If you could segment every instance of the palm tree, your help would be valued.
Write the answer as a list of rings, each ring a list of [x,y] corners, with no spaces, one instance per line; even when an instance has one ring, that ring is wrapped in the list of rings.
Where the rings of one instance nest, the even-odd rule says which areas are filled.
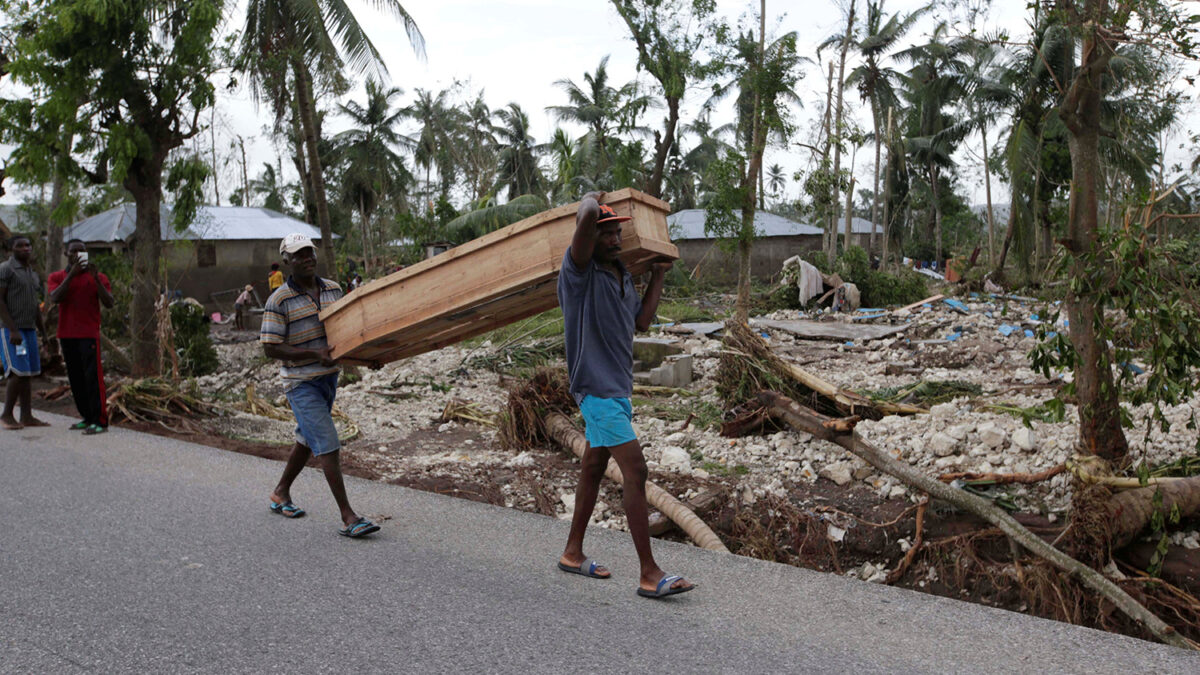
[[[409,139],[413,152],[415,164],[425,170],[426,210],[427,216],[431,215],[433,207],[431,173],[434,166],[446,163],[449,148],[453,145],[451,139],[454,131],[453,108],[448,101],[449,92],[445,89],[436,94],[418,87],[415,99],[402,111],[404,116],[419,123],[419,130],[415,137]]]
[[[925,168],[933,213],[932,230],[935,240],[935,259],[942,265],[943,259],[941,191],[942,170],[953,166],[951,155],[956,142],[965,135],[965,131],[945,110],[962,96],[961,82],[954,74],[961,71],[959,60],[966,48],[962,41],[948,42],[944,40],[946,25],[941,23],[935,30],[927,44],[915,46],[901,52],[899,56],[913,64],[905,77],[905,95],[910,105],[911,134],[908,140],[908,148],[915,162]]]
[[[250,181],[250,192],[263,197],[263,207],[272,210],[282,213],[286,212],[285,201],[283,195],[284,187],[280,185],[276,169],[270,163],[264,162],[262,171],[257,178]]]
[[[343,203],[359,212],[361,224],[364,256],[369,261],[374,244],[370,223],[377,208],[405,182],[409,173],[396,149],[405,139],[397,130],[404,113],[393,106],[393,100],[403,93],[398,87],[385,89],[372,78],[366,82],[367,99],[365,108],[354,101],[339,105],[340,112],[351,120],[353,127],[338,135],[334,140],[347,163],[347,172],[344,178]]]
[[[766,171],[766,181],[777,201],[786,183],[786,177],[783,168],[778,164],[774,164]]]
[[[617,88],[608,85],[607,65],[609,57],[605,56],[600,62],[594,73],[584,73],[585,88],[568,79],[561,79],[554,83],[567,94],[568,105],[546,107],[558,120],[578,123],[588,128],[587,141],[595,148],[591,176],[598,181],[611,162],[611,145],[614,134],[637,129],[636,122],[638,115],[655,103],[650,96],[640,93],[634,81]]]
[[[345,0],[249,0],[239,53],[240,68],[247,73],[256,99],[270,100],[278,121],[283,118],[290,100],[294,100],[307,160],[307,169],[322,239],[323,265],[327,273],[333,273],[332,232],[323,171],[318,150],[319,131],[314,100],[314,76],[337,81],[345,69],[358,73],[373,71],[382,78],[387,72],[382,59]],[[373,4],[401,21],[417,56],[424,59],[424,40],[414,20],[397,0],[376,0]]]
[[[497,184],[506,187],[509,200],[528,194],[541,195],[545,190],[545,181],[538,164],[537,155],[542,149],[536,143],[530,133],[528,116],[517,103],[512,103],[495,113],[498,123],[496,130],[500,145]]]
[[[898,104],[896,87],[901,78],[900,73],[882,63],[889,56],[889,52],[921,16],[930,10],[929,6],[920,8],[904,16],[893,14],[889,17],[883,11],[884,0],[868,0],[862,28],[862,37],[855,42],[863,62],[850,72],[845,83],[857,85],[861,99],[870,104],[875,146],[874,183],[874,198],[872,204],[871,217],[873,225],[868,246],[873,250],[875,243],[875,227],[879,222],[880,192],[879,187],[881,167],[880,163],[882,139],[881,130],[883,111]]]

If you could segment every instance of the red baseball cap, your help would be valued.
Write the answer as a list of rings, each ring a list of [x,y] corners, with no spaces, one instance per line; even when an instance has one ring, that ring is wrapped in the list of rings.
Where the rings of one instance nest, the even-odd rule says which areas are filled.
[[[602,205],[599,205],[600,215],[596,222],[598,224],[613,222],[624,222],[633,219],[629,216],[619,216],[612,207],[607,205]]]

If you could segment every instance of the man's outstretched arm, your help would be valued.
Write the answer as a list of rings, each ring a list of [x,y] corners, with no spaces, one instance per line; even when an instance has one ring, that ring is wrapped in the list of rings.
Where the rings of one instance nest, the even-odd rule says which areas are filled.
[[[599,218],[599,202],[604,198],[605,192],[591,192],[584,196],[577,214],[577,223],[570,250],[571,258],[577,268],[583,268],[591,261],[597,239],[597,228],[596,223]]]
[[[665,280],[665,275],[672,265],[671,261],[652,263],[651,270],[651,277],[643,297],[641,309],[635,320],[635,326],[638,331],[644,331],[648,330],[656,314]]]

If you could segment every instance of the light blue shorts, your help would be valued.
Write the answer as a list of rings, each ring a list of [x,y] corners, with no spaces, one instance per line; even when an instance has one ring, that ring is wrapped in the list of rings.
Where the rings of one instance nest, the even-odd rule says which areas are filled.
[[[632,426],[632,406],[629,398],[600,398],[586,394],[580,403],[580,409],[585,422],[585,436],[591,447],[614,447],[637,439]]]
[[[18,329],[22,339],[23,354],[18,354],[18,347],[10,343],[10,331],[5,328],[0,328],[0,364],[5,374],[19,376],[38,376],[41,372],[40,356],[37,332],[33,329]]]
[[[339,373],[332,373],[310,380],[300,381],[286,391],[286,396],[295,416],[298,425],[295,431],[295,441],[309,448],[315,457],[340,450],[339,434],[330,415],[336,394]]]

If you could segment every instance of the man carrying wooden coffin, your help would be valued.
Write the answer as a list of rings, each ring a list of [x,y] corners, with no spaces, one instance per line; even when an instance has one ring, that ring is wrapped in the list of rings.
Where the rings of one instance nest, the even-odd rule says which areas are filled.
[[[605,193],[597,192],[586,194],[578,210],[576,229],[558,278],[558,297],[564,315],[566,352],[570,387],[584,418],[588,447],[583,457],[569,538],[557,566],[564,571],[596,578],[610,578],[610,571],[583,555],[583,539],[598,496],[598,488],[611,455],[623,475],[623,505],[641,568],[638,595],[657,599],[691,590],[696,587],[678,575],[668,575],[656,564],[651,551],[645,486],[648,470],[632,424],[633,348],[634,330],[647,330],[655,316],[669,262],[654,263],[644,298],[638,298],[632,277],[618,257],[621,241],[621,223],[630,219],[599,203]]]
[[[271,294],[264,307],[260,336],[266,356],[282,361],[281,374],[287,384],[286,396],[297,421],[294,445],[279,482],[269,498],[272,512],[291,518],[301,517],[306,513],[291,501],[290,490],[295,479],[306,464],[309,454],[317,458],[339,509],[344,526],[339,532],[346,537],[361,537],[380,530],[379,526],[355,513],[349,504],[340,464],[340,440],[331,416],[340,370],[331,353],[319,314],[322,308],[341,299],[343,292],[336,282],[318,277],[316,273],[317,251],[312,239],[294,232],[281,241],[280,253],[291,272],[285,283]]]

